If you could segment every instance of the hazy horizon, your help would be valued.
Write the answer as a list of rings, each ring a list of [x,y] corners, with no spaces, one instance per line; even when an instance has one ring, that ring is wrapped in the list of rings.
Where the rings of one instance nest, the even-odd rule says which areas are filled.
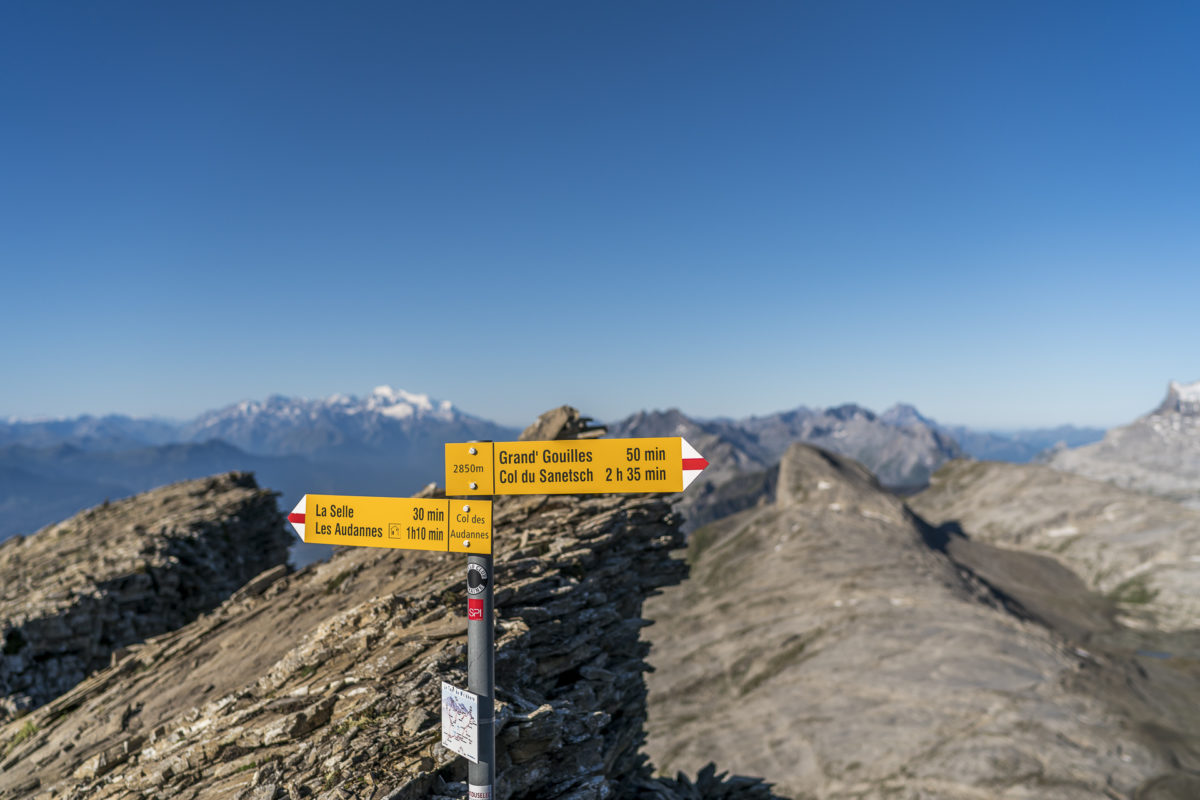
[[[678,405],[636,408],[613,416],[594,415],[586,409],[579,410],[600,422],[613,423],[641,412],[662,412],[677,410],[690,418],[700,421],[727,419],[731,420],[770,416],[803,407],[815,410],[829,409],[844,405],[857,405],[879,415],[895,405],[911,405],[923,416],[945,426],[960,426],[983,432],[1004,433],[1071,426],[1078,428],[1110,428],[1133,420],[1124,420],[1108,425],[1092,425],[1066,421],[1056,423],[1013,427],[985,427],[937,417],[912,403],[896,401],[883,405],[873,406],[853,400],[823,405],[801,402],[788,407],[745,414],[722,414],[706,415],[690,413],[687,408]],[[108,416],[119,416],[177,424],[189,422],[201,414],[219,410],[247,402],[262,402],[273,396],[279,396],[310,401],[326,400],[336,395],[364,398],[372,393],[373,389],[362,392],[334,392],[324,396],[282,395],[278,393],[256,398],[244,397],[190,414],[174,416],[160,414],[142,415],[115,410],[98,413],[86,411],[77,414],[28,416],[6,415],[0,420],[9,423],[34,423],[70,420],[85,417],[102,418]],[[452,398],[437,397],[394,384],[391,388],[429,397],[432,402],[449,401],[460,411],[501,425],[522,428],[534,421],[539,413],[558,406],[551,404],[538,411],[531,412],[528,419],[507,421],[491,417],[484,411],[464,407]],[[1154,410],[1151,405],[1144,413]]]

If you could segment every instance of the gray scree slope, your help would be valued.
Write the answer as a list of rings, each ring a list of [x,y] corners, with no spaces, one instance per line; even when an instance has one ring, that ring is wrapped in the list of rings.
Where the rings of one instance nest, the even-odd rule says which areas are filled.
[[[1173,502],[1038,465],[954,461],[933,476],[930,488],[909,500],[911,507],[932,524],[958,523],[972,540],[1005,547],[1040,552],[1055,559],[1078,575],[1091,588],[1115,602],[1122,623],[1133,627],[1175,631],[1195,628],[1200,617],[1200,512]]]

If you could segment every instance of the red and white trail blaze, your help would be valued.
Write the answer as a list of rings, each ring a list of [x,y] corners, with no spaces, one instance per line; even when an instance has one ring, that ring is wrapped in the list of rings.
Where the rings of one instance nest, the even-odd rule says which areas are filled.
[[[297,504],[287,518],[287,520],[294,528],[302,541],[305,541],[304,535],[306,507],[306,501],[307,495],[303,495]]]
[[[709,464],[687,440],[681,438],[683,490],[687,488]]]

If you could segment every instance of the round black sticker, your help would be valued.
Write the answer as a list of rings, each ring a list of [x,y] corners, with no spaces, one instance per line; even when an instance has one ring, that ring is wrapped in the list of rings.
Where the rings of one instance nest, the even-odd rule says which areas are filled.
[[[468,565],[467,588],[468,595],[474,595],[482,593],[488,584],[488,575],[484,567],[479,564],[472,563]]]

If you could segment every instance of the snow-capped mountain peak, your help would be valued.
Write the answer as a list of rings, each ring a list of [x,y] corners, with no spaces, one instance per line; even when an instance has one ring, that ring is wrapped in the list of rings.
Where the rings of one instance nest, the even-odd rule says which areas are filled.
[[[418,404],[429,404],[429,399],[427,395],[417,394],[410,393],[402,389],[398,390],[388,385],[382,385],[374,388],[370,395],[370,399],[377,399],[382,402],[388,402],[392,403],[403,402]]]
[[[265,401],[245,400],[227,407],[206,413],[195,421],[198,427],[211,427],[235,420],[266,419],[294,421],[301,419],[317,419],[326,415],[380,415],[396,419],[420,419],[431,417],[441,420],[451,420],[458,416],[457,409],[448,401],[434,401],[428,395],[412,393],[385,385],[376,388],[364,398],[340,393],[321,399],[298,398],[274,395]]]
[[[455,409],[449,401],[442,401],[435,403],[427,394],[413,394],[402,389],[398,390],[386,385],[375,388],[365,400],[365,410],[374,411],[394,419],[422,418],[428,416],[444,420],[454,419]]]
[[[185,440],[197,441],[219,438],[251,453],[269,455],[310,454],[316,452],[347,451],[357,447],[383,451],[393,447],[404,447],[415,438],[439,438],[450,441],[460,438],[489,438],[502,427],[461,412],[449,401],[437,400],[428,396],[381,384],[364,397],[337,393],[323,399],[308,399],[273,395],[264,401],[248,400],[203,414],[184,427]]]

